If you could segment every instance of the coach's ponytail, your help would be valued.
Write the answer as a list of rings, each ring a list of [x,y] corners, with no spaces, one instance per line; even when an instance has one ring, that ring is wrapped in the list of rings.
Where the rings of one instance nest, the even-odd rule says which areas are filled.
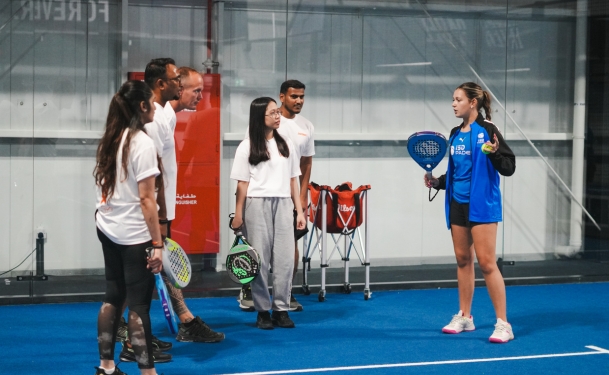
[[[482,99],[480,102],[480,107],[484,109],[485,113],[485,119],[489,121],[491,120],[491,97],[488,91],[484,90],[483,89],[482,95]]]

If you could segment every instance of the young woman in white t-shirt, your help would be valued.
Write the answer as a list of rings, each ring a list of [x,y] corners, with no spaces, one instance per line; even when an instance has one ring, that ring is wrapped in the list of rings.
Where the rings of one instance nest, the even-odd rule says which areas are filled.
[[[105,265],[106,293],[98,317],[98,344],[100,356],[100,365],[95,375],[124,374],[114,363],[114,350],[117,331],[124,303],[129,307],[128,322],[129,337],[142,375],[155,375],[151,328],[149,312],[155,282],[153,274],[162,271],[162,242],[158,219],[156,200],[157,187],[162,183],[156,150],[153,142],[144,131],[144,124],[151,121],[155,110],[150,89],[145,83],[138,81],[126,81],[114,96],[110,104],[105,130],[97,150],[97,159],[94,174],[97,188],[96,221],[98,238],[102,244]],[[150,258],[148,252],[151,247],[154,253]]]
[[[261,329],[271,329],[275,326],[292,329],[295,325],[288,315],[293,267],[294,245],[293,210],[298,211],[297,228],[302,230],[306,224],[301,205],[297,178],[301,173],[292,142],[280,136],[277,131],[280,123],[280,112],[274,100],[268,97],[262,97],[254,100],[250,105],[249,138],[241,142],[237,149],[230,179],[238,180],[235,214],[233,221],[233,228],[242,228],[244,234],[250,243],[259,253],[261,260],[260,273],[251,284],[254,307],[258,312],[256,326]],[[268,289],[268,272],[272,262],[273,270],[273,300],[271,301]]]

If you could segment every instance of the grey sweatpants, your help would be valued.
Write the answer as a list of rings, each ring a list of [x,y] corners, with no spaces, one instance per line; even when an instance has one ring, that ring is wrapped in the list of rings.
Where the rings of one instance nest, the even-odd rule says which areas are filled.
[[[293,212],[294,206],[291,198],[267,197],[253,198],[247,197],[243,214],[244,220],[243,233],[248,241],[258,252],[261,259],[260,273],[251,284],[252,294],[255,310],[260,311],[288,311],[291,292],[295,250],[294,245]],[[273,299],[272,306],[268,288],[269,284],[268,276],[271,263],[273,271]]]

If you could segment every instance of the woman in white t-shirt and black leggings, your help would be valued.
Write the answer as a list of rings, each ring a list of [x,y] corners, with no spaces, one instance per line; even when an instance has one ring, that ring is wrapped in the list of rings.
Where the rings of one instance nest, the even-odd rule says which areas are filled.
[[[106,285],[106,295],[98,316],[98,344],[101,363],[95,375],[124,374],[114,364],[114,350],[117,330],[125,301],[129,308],[128,321],[129,335],[141,374],[155,375],[149,311],[155,282],[153,274],[162,271],[162,242],[158,219],[156,200],[157,187],[162,185],[159,162],[154,144],[144,131],[144,124],[152,121],[155,109],[150,88],[144,82],[127,80],[113,97],[110,106],[104,134],[99,143],[94,173],[97,189],[96,220],[97,232],[104,254]]]
[[[292,141],[277,134],[281,115],[274,99],[267,97],[254,99],[250,107],[249,138],[241,142],[237,149],[230,179],[238,180],[235,214],[232,225],[235,229],[241,227],[250,244],[258,251],[261,259],[260,272],[251,284],[254,307],[258,312],[256,326],[261,329],[271,329],[275,326],[292,329],[295,325],[288,315],[293,268],[294,244],[293,211],[297,211],[297,229],[303,229],[306,224],[301,205],[297,177],[301,174],[300,167]],[[273,268],[273,299],[272,304],[268,288],[268,273],[272,261]]]

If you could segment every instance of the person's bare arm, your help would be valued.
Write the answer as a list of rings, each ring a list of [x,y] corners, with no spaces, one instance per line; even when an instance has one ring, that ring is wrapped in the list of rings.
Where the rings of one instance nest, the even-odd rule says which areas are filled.
[[[247,194],[247,190],[249,185],[249,181],[238,181],[236,194],[236,198],[235,215],[233,219],[232,226],[235,230],[239,228],[243,225],[243,214],[244,206]]]
[[[162,242],[161,234],[159,226],[159,220],[157,210],[157,202],[155,196],[155,178],[153,175],[138,182],[138,189],[140,200],[140,205],[147,226],[152,238],[153,246],[159,246]],[[148,266],[153,272],[157,273],[162,270],[162,256],[161,249],[155,249],[155,253],[148,261]]]
[[[313,156],[309,156],[307,157],[301,157],[300,162],[300,166],[301,174],[299,178],[300,180],[300,198],[302,209],[306,210],[308,203],[308,186],[310,181],[310,177],[312,168],[312,162]]]
[[[158,216],[159,220],[166,220],[167,218],[166,202],[165,195],[165,187],[162,183],[157,193],[156,202],[159,208],[158,211]],[[163,238],[167,237],[168,228],[168,224],[160,224],[158,220],[156,225],[160,227],[161,234]]]
[[[306,223],[301,203],[296,177],[292,177],[290,182],[291,192],[291,197],[293,201],[297,214],[296,223],[297,221],[297,229],[301,230],[305,228]]]

